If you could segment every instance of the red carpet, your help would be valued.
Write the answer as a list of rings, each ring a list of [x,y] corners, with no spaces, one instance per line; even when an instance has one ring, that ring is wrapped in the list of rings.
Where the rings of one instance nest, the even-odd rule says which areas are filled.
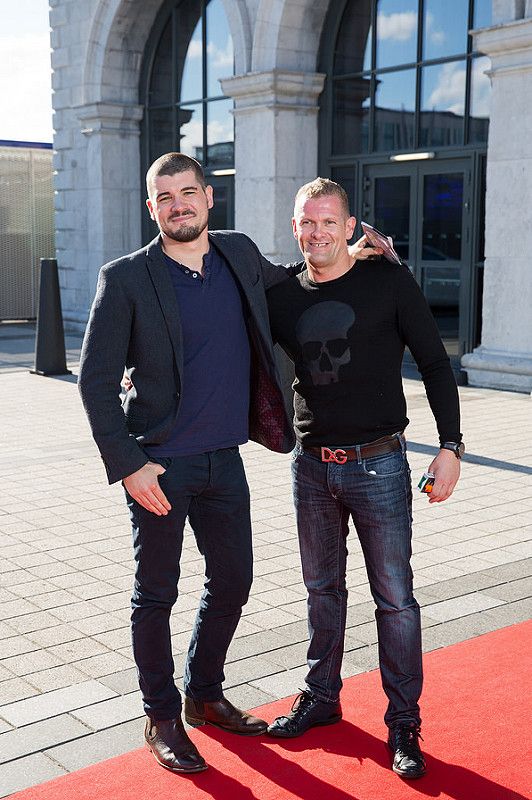
[[[425,658],[425,688],[423,698],[423,731],[428,773],[424,778],[407,783],[391,773],[382,717],[385,705],[378,672],[368,673],[346,680],[342,696],[344,720],[337,725],[311,730],[302,738],[282,743],[265,736],[251,739],[225,734],[209,726],[191,732],[211,769],[194,777],[176,776],[159,767],[145,747],[11,796],[11,800],[164,800],[402,800],[427,797],[442,800],[531,800],[531,722],[532,718],[530,638],[532,623],[523,623],[430,653]],[[288,710],[290,702],[285,700],[260,708],[261,714],[268,720]]]

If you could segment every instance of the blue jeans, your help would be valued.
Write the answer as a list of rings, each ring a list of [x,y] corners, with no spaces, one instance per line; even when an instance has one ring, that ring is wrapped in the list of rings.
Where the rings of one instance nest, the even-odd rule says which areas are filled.
[[[126,493],[132,524],[136,567],[132,606],[132,631],[133,649],[146,714],[154,719],[164,720],[180,716],[181,698],[175,684],[170,632],[170,612],[177,599],[184,525],[187,515],[193,529],[197,545],[205,560],[205,584],[189,647],[184,677],[185,694],[210,703],[222,698],[223,669],[228,648],[248,597],[252,581],[252,559],[249,491],[240,454],[236,447],[198,455],[151,459],[167,468],[158,480],[173,509],[165,516],[157,516],[143,508]]]
[[[348,521],[351,514],[362,547],[371,591],[375,603],[379,650],[379,663],[383,687],[389,701],[384,721],[390,726],[400,721],[420,723],[418,703],[422,687],[422,661],[420,615],[419,607],[413,595],[412,572],[410,565],[411,549],[412,498],[409,466],[406,458],[404,438],[400,436],[401,450],[372,458],[349,461],[344,464],[322,463],[319,457],[305,451],[297,444],[292,463],[294,497],[304,581],[308,592],[308,614],[310,641],[306,682],[311,692],[323,702],[337,702],[342,684],[340,673],[343,655],[347,605],[346,572]]]

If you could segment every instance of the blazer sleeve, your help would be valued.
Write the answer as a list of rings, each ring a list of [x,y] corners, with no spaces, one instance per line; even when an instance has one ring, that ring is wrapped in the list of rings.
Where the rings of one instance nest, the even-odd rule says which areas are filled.
[[[149,460],[135,439],[128,431],[119,395],[121,381],[127,356],[133,315],[132,303],[128,298],[116,270],[111,263],[101,269],[95,298],[92,307],[82,347],[78,385],[82,400],[94,438],[103,459],[110,484],[116,482],[141,468]]]

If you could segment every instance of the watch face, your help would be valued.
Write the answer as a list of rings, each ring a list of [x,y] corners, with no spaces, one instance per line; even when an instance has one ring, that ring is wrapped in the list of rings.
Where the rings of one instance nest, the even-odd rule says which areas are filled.
[[[464,455],[465,451],[465,446],[463,442],[459,444],[457,448],[457,452],[460,458]]]

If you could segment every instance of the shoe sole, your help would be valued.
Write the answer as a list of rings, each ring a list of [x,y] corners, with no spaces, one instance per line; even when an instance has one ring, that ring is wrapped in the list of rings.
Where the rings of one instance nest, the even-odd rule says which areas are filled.
[[[261,735],[267,732],[267,727],[260,731],[254,732],[247,732],[235,730],[210,721],[199,718],[188,717],[185,713],[185,720],[187,724],[194,728],[201,727],[208,724],[221,730],[227,732],[234,734],[248,737]]]
[[[404,779],[411,780],[418,779],[425,776],[426,772],[426,767],[422,772],[414,774],[401,771],[394,766],[393,761],[394,751],[388,742],[387,747],[392,755],[392,759],[391,766],[392,770],[395,774]]]
[[[314,727],[331,725],[339,722],[343,719],[341,715],[340,716],[334,717],[324,721],[318,721],[314,723],[307,728],[303,731],[299,733],[283,733],[273,732],[268,729],[267,734],[275,738],[281,738],[286,739],[291,738],[295,738],[299,737],[303,735],[309,730]]]
[[[205,763],[204,765],[193,768],[175,768],[165,764],[160,761],[156,753],[147,741],[145,741],[145,745],[151,753],[158,764],[165,769],[171,772],[178,774],[194,774],[205,771],[208,767],[208,764]]]

